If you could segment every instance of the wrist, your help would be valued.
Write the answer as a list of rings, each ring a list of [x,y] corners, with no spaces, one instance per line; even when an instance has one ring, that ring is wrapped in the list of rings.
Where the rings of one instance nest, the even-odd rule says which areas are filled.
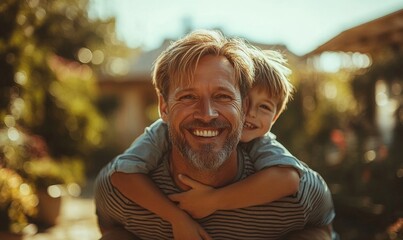
[[[220,201],[221,196],[221,192],[220,189],[213,189],[208,195],[207,205],[208,203],[213,211],[213,212],[219,210],[224,210],[225,205],[225,201]]]
[[[176,209],[172,210],[164,219],[173,225],[178,222],[180,222],[186,220],[190,217],[186,212],[181,209],[176,207]]]

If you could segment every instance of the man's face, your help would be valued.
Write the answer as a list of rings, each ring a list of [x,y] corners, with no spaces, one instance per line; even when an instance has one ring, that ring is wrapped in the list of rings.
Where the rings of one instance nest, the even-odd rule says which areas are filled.
[[[171,84],[168,97],[168,102],[162,102],[160,105],[160,111],[165,122],[168,123],[170,137],[174,147],[172,151],[179,151],[183,157],[189,161],[196,168],[200,170],[216,170],[224,163],[235,149],[240,137],[243,125],[244,116],[242,108],[242,101],[238,85],[235,79],[234,71],[232,66],[225,57],[208,55],[201,58],[196,69],[193,81],[189,84],[185,85]]]

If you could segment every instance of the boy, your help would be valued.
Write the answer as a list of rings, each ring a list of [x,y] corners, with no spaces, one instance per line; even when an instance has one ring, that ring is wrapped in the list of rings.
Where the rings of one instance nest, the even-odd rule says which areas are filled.
[[[274,136],[269,132],[272,126],[284,109],[292,92],[292,87],[287,78],[289,71],[284,65],[285,61],[280,54],[272,51],[266,53],[251,47],[250,53],[254,62],[256,75],[254,84],[249,93],[248,106],[240,147],[244,148],[255,161],[256,173],[241,181],[218,189],[203,185],[183,175],[178,176],[182,183],[190,188],[188,191],[170,195],[168,199],[152,182],[146,175],[158,165],[158,160],[169,148],[166,125],[160,120],[151,125],[133,144],[126,152],[118,157],[115,162],[115,172],[111,173],[112,184],[129,199],[143,207],[155,213],[165,220],[171,223],[174,239],[193,239],[201,236],[205,239],[209,239],[208,235],[194,219],[204,218],[218,210],[238,209],[272,202],[284,197],[295,194],[298,190],[301,179],[306,172],[311,170],[293,156],[280,144],[276,141]],[[187,217],[182,214],[182,209],[194,218]],[[334,218],[331,210],[328,219]]]

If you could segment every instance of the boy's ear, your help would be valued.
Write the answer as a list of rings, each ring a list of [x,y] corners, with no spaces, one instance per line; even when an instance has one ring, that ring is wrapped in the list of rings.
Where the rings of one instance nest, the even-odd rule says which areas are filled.
[[[166,101],[165,101],[163,96],[160,94],[158,94],[159,113],[159,114],[161,118],[164,122],[167,122],[168,118],[168,107]]]

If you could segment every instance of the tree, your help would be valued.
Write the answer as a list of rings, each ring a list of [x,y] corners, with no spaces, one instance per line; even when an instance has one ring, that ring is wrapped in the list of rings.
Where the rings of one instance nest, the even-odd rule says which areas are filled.
[[[110,55],[111,51],[118,55],[124,53],[125,47],[116,42],[113,31],[114,27],[114,21],[110,20],[106,22],[92,21],[88,18],[86,10],[88,2],[80,0],[70,1],[16,1],[8,0],[1,3],[0,7],[2,19],[1,40],[1,61],[0,65],[4,77],[1,86],[1,116],[11,115],[18,121],[20,125],[44,137],[52,154],[57,156],[78,154],[85,155],[93,147],[100,144],[102,137],[103,121],[94,106],[96,94],[94,70],[101,70],[109,60],[104,56],[115,57]],[[109,43],[108,50],[105,43]]]
[[[46,149],[46,157],[64,167],[66,162],[75,159],[85,160],[93,150],[102,145],[103,133],[106,123],[96,107],[97,94],[95,73],[105,71],[112,60],[126,55],[130,52],[121,42],[117,41],[114,32],[115,23],[113,19],[102,21],[89,19],[87,11],[89,2],[85,0],[61,0],[57,1],[35,0],[2,0],[0,4],[0,67],[1,71],[0,90],[0,169],[11,169],[30,182],[25,163],[44,157],[33,152],[42,138]],[[19,227],[11,230],[15,232],[21,231]]]

